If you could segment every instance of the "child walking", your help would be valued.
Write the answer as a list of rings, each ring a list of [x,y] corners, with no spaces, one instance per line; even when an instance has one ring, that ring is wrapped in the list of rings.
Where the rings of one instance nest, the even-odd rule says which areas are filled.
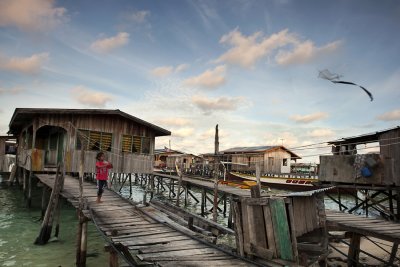
[[[96,157],[96,177],[98,190],[97,194],[97,198],[96,202],[98,203],[102,203],[101,198],[104,190],[107,186],[108,174],[109,169],[113,168],[112,164],[104,160],[105,156],[103,152],[99,152]]]

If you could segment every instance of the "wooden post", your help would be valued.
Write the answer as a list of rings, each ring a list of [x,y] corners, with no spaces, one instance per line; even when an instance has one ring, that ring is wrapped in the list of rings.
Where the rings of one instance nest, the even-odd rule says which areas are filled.
[[[86,266],[86,262],[87,244],[87,229],[88,223],[86,219],[82,223],[81,239],[80,248],[80,266]]]
[[[26,196],[27,187],[27,174],[26,176],[27,170],[24,168],[22,168],[23,176],[22,174],[23,180],[23,191],[25,198],[27,195]]]
[[[213,221],[217,222],[218,212],[218,179],[219,163],[220,165],[219,159],[217,159],[219,152],[219,138],[218,125],[217,123],[215,130],[215,138],[214,149],[215,147],[214,156],[214,191],[213,210]]]
[[[232,229],[233,223],[233,197],[231,193],[229,196],[229,205],[228,222],[228,228]]]
[[[42,191],[41,208],[41,216],[40,220],[43,220],[45,215],[46,209],[46,195],[47,187],[44,183],[43,186]]]
[[[180,165],[179,176],[178,189],[177,193],[176,206],[180,207],[180,192],[182,184],[183,168],[183,160],[182,160]],[[177,171],[178,169],[177,162],[175,162],[176,166]]]
[[[261,177],[260,171],[261,173],[260,166],[260,162],[257,162],[256,165],[256,172],[257,186],[259,187],[259,191],[261,194],[261,186],[260,175]]]
[[[106,246],[105,249],[105,251],[110,253],[109,262],[109,267],[119,267],[118,257],[118,253],[110,246]]]
[[[27,207],[29,208],[31,207],[32,195],[32,179],[33,173],[32,175],[32,170],[29,171],[28,182],[28,190],[27,203]]]
[[[205,214],[206,196],[205,198],[205,190],[203,187],[201,197],[201,216],[204,216]]]
[[[59,234],[60,219],[61,209],[61,205],[62,207],[61,203],[63,202],[59,201],[55,212],[56,224],[55,232],[54,236],[58,238]]]
[[[361,236],[360,235],[356,233],[352,233],[352,237],[351,237],[349,249],[348,254],[348,262],[347,262],[349,267],[357,267],[359,262],[360,246],[360,240]]]
[[[154,179],[154,175],[152,174],[150,174],[150,180],[151,186],[150,184],[151,191],[150,196],[150,200],[153,199],[155,188]]]
[[[241,218],[242,218],[240,209],[241,211],[240,205],[239,203],[235,201],[232,205],[233,206],[234,226],[236,242],[236,246],[237,252],[239,255],[243,257],[244,255],[244,247],[243,230],[243,226]]]
[[[59,200],[59,194],[63,185],[64,179],[62,167],[60,171],[60,166],[58,166],[53,190],[52,191],[44,218],[42,223],[41,230],[39,235],[36,239],[35,244],[43,245],[44,244],[49,240],[51,235],[53,222],[56,208],[57,208]]]

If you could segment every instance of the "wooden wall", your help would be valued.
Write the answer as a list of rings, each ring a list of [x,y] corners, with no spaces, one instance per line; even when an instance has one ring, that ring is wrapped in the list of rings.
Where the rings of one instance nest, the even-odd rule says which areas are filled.
[[[358,184],[390,185],[392,180],[391,177],[387,177],[387,179],[384,179],[385,171],[384,173],[385,166],[385,162],[381,160],[380,156],[377,154],[367,154],[366,156],[374,159],[378,164],[376,167],[371,169],[373,174],[371,177],[366,177],[356,178],[354,164],[356,156],[354,155],[342,155],[324,156],[320,156],[319,181],[324,182],[332,182]]]
[[[396,130],[389,131],[380,135],[379,141],[380,145],[380,154],[385,166],[384,170],[383,183],[386,184],[392,184],[400,185],[400,129],[394,129]]]
[[[251,256],[269,260],[280,259],[297,263],[299,259],[299,253],[314,254],[318,250],[322,254],[327,250],[328,238],[325,233],[326,229],[326,223],[325,208],[323,202],[323,194],[319,195],[297,197],[245,198],[233,203],[237,249],[242,256]],[[309,243],[304,245],[300,239],[304,234],[313,235],[315,240],[313,244]]]
[[[277,150],[267,151],[265,153],[253,154],[232,154],[232,163],[239,163],[232,165],[232,171],[249,171],[254,172],[256,168],[256,163],[259,162],[262,174],[275,173],[290,173],[291,154],[284,150],[278,149]],[[283,160],[285,157],[287,160],[287,166],[283,166]],[[272,157],[272,161],[268,160]],[[249,163],[250,158],[250,165]]]
[[[33,125],[33,136],[42,126],[55,126],[63,128],[66,132],[65,141],[64,139],[66,170],[68,172],[78,172],[79,168],[80,150],[76,150],[77,130],[87,130],[112,133],[112,151],[105,152],[108,159],[114,166],[114,172],[135,173],[152,173],[154,160],[153,158],[155,137],[154,131],[150,128],[119,116],[113,115],[84,115],[58,114],[56,115],[49,114],[36,117],[24,130]],[[122,152],[122,137],[124,134],[141,136],[150,138],[150,154],[142,154],[126,153]],[[31,155],[33,160],[32,167],[33,171],[44,171],[44,160],[45,154],[43,150],[37,149],[32,150],[28,147],[22,148],[21,146],[18,150],[20,165],[27,169],[31,168]],[[85,171],[90,172],[94,171],[95,161],[95,157],[98,151],[85,151]],[[19,143],[23,145],[22,134],[19,135]]]

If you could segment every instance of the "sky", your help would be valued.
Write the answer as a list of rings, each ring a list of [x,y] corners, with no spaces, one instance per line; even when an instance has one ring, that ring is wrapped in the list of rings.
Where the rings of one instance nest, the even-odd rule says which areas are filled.
[[[160,1],[150,0],[102,1],[0,0],[0,134],[5,134],[15,108],[93,108],[118,109],[172,131],[172,136],[156,138],[156,148],[168,147],[194,154],[213,152],[215,124],[219,124],[220,150],[238,146],[283,145],[302,157],[301,162],[317,162],[319,154],[329,153],[330,149],[324,145],[311,146],[298,150],[299,146],[318,144],[335,139],[377,131],[400,125],[400,1],[346,0],[331,1],[319,0],[292,1],[288,0],[253,1],[243,0],[176,0]],[[341,76],[342,80],[356,83],[368,89],[373,95],[373,101],[357,86],[332,83],[318,77],[319,71],[326,69]]]

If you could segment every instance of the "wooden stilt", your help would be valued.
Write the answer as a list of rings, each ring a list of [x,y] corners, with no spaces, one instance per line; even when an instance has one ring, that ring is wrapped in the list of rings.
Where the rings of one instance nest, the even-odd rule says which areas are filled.
[[[32,171],[29,171],[28,182],[28,186],[27,203],[27,207],[29,208],[31,207],[32,197],[32,182],[33,176],[32,178],[33,174]]]
[[[180,207],[180,192],[182,184],[183,168],[183,160],[180,165],[179,172],[179,177],[178,188],[177,195],[176,206]],[[176,163],[176,167],[178,171],[178,169],[177,162]]]
[[[214,191],[213,208],[213,221],[215,222],[217,221],[218,213],[218,170],[219,164],[215,164],[214,171]]]
[[[23,170],[23,192],[25,197],[28,195],[26,194],[27,192],[27,171],[24,167]]]
[[[43,185],[42,191],[41,208],[41,216],[40,220],[43,220],[45,215],[47,205],[46,205],[47,203],[46,198],[47,200],[46,194],[47,196],[47,190],[48,190],[46,185],[44,183]]]
[[[392,266],[396,257],[396,256],[398,249],[399,244],[395,243],[394,242],[390,256],[389,262],[388,262],[387,266]]]
[[[204,216],[205,215],[206,201],[205,194],[205,190],[203,187],[202,191],[201,200],[201,216]]]
[[[229,205],[228,222],[228,228],[232,229],[233,227],[233,221],[232,223],[233,215],[233,196],[231,195],[229,195]]]
[[[348,266],[351,267],[357,267],[359,261],[360,245],[360,241],[361,237],[360,235],[356,233],[352,233],[352,237],[351,237],[349,249],[348,254]]]
[[[154,176],[152,173],[150,176],[150,183],[151,183],[150,187],[151,191],[150,196],[150,200],[153,199],[155,189]]]
[[[88,221],[86,220],[85,219],[83,223],[82,221],[81,241],[80,246],[80,266],[86,266],[86,262],[87,246],[87,231]]]
[[[109,267],[119,267],[118,257],[118,253],[110,246],[106,246],[105,249],[105,251],[110,253],[109,262]]]
[[[227,206],[227,198],[225,193],[223,196],[223,215],[226,216]]]
[[[63,201],[59,201],[58,204],[56,211],[55,217],[56,221],[56,225],[55,232],[54,236],[58,238],[59,234],[60,222],[60,218],[62,202]]]
[[[188,185],[186,184],[185,188],[184,186],[185,194],[185,208],[188,204]]]
[[[47,243],[50,238],[51,235],[53,222],[55,214],[55,211],[58,205],[59,199],[59,194],[64,182],[63,170],[62,170],[59,165],[56,175],[54,187],[51,194],[45,215],[42,224],[39,236],[36,238],[35,243],[36,244],[42,245]]]
[[[130,193],[130,197],[132,197],[132,178],[130,173],[129,176],[129,185]]]

